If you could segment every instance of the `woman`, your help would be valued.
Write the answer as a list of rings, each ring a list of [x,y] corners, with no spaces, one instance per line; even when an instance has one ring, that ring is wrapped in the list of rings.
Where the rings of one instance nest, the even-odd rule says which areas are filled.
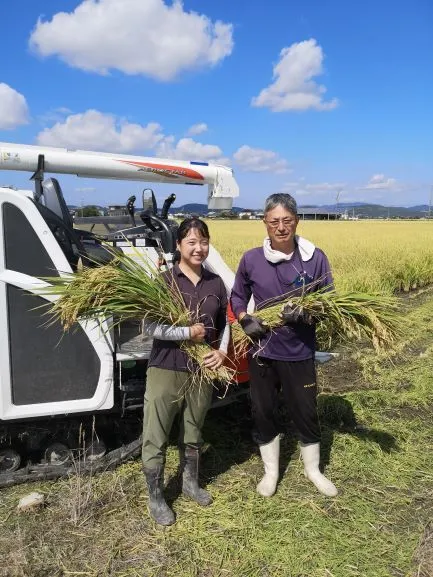
[[[210,238],[207,225],[199,218],[188,218],[180,224],[177,234],[177,248],[181,258],[170,271],[163,273],[166,281],[177,285],[196,323],[191,326],[181,327],[145,322],[144,333],[155,338],[148,366],[144,408],[142,460],[149,492],[149,512],[153,519],[160,525],[172,525],[175,520],[174,514],[165,501],[163,494],[163,477],[167,442],[175,416],[180,412],[180,448],[182,469],[182,492],[204,507],[213,502],[210,494],[198,486],[200,448],[203,442],[201,430],[212,399],[212,386],[191,387],[191,362],[179,346],[181,341],[207,342],[214,349],[204,358],[204,364],[211,369],[218,369],[225,360],[230,333],[226,312],[227,308],[227,295],[225,287],[219,276],[205,269],[202,264],[208,255]]]

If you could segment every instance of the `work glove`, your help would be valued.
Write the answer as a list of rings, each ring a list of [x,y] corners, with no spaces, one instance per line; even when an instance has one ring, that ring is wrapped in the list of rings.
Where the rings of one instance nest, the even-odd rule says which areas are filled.
[[[301,307],[303,306],[294,306],[290,302],[283,305],[281,310],[280,317],[284,324],[294,324],[303,323],[311,326],[314,322],[313,316]]]
[[[249,314],[245,314],[239,322],[246,335],[253,339],[257,339],[263,337],[269,330],[269,328],[260,317],[254,316]]]

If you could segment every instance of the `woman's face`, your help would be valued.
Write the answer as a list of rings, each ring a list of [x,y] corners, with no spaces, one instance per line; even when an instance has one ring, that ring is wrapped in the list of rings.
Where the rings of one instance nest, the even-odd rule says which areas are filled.
[[[190,266],[197,266],[202,264],[202,263],[207,257],[209,253],[209,240],[201,235],[200,231],[195,228],[191,228],[183,239],[176,244],[181,256],[181,261]]]

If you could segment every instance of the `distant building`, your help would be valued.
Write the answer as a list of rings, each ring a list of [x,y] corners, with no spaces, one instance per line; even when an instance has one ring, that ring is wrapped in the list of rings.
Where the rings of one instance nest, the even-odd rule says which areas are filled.
[[[128,214],[126,207],[127,206],[121,205],[110,205],[108,208],[108,216],[127,216]]]
[[[309,208],[298,207],[298,215],[301,220],[339,220],[343,218],[342,212],[319,208],[315,208],[307,207]]]
[[[255,219],[255,215],[253,215],[253,213],[249,211],[244,211],[246,212],[239,212],[238,214],[238,218],[244,220]]]

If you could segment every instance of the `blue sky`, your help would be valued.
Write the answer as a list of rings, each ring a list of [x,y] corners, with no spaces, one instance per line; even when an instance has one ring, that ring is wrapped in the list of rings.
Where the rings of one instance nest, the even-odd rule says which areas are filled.
[[[280,191],[291,192],[300,204],[332,204],[339,192],[340,202],[363,201],[394,205],[427,204],[433,182],[433,2],[429,0],[357,0],[222,0],[211,2],[185,0],[183,4],[160,0],[24,0],[0,5],[0,29],[3,49],[0,64],[0,141],[55,146],[228,163],[233,167],[240,186],[239,206],[259,208],[268,194]],[[62,177],[61,181],[68,204],[119,203],[143,188],[142,184]],[[176,187],[177,205],[187,202],[205,202],[205,191],[199,187]],[[0,183],[28,187],[28,174],[1,172]],[[166,186],[155,186],[159,198],[173,190]]]

